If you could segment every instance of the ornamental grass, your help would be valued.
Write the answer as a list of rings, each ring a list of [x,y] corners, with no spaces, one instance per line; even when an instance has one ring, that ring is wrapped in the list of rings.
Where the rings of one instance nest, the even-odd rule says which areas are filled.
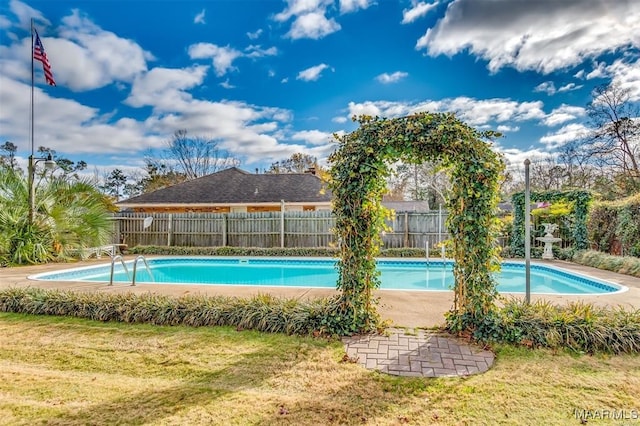
[[[554,349],[567,348],[576,352],[593,354],[598,352],[615,354],[626,353],[640,353],[640,310],[626,310],[622,308],[610,308],[598,307],[588,303],[574,302],[561,306],[544,301],[528,304],[520,300],[508,300],[500,312],[500,326],[501,334],[499,340],[535,347],[545,347]]]
[[[0,311],[41,315],[68,316],[103,321],[115,321],[129,323],[143,323],[157,325],[216,326],[234,326],[240,329],[248,329],[267,332],[303,335],[330,335],[335,334],[336,321],[331,320],[338,309],[338,298],[322,298],[311,300],[285,299],[264,294],[245,299],[221,296],[188,295],[178,298],[148,293],[140,295],[129,293],[121,294],[89,293],[31,288],[12,288],[0,291]]]

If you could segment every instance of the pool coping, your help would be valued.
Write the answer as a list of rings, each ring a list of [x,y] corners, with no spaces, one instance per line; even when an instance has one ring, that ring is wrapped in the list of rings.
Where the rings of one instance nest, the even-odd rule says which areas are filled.
[[[148,285],[132,287],[128,285],[95,285],[95,283],[58,281],[36,281],[27,279],[27,276],[42,272],[51,272],[76,266],[88,266],[105,263],[104,259],[98,260],[89,260],[70,263],[0,268],[0,288],[27,287],[34,287],[85,292],[130,293],[144,294],[151,293],[170,295],[177,297],[188,294],[200,294],[245,297],[268,293],[275,296],[291,298],[307,298],[331,296],[338,292],[334,289],[322,289],[263,287],[236,286],[166,285]],[[379,290],[375,294],[379,298],[378,311],[383,319],[388,319],[392,325],[400,327],[435,327],[444,324],[444,314],[453,308],[453,291],[433,291],[427,292],[396,290],[391,291]],[[599,306],[619,307],[636,310],[640,308],[640,278],[620,274],[558,260],[541,261],[536,258],[536,263],[557,266],[613,283],[626,286],[629,290],[623,293],[587,296],[571,296],[531,295],[532,302],[543,300],[557,304],[563,304],[576,301],[582,301]],[[524,294],[512,293],[503,298],[524,299]],[[135,255],[126,255],[125,260],[135,259]]]

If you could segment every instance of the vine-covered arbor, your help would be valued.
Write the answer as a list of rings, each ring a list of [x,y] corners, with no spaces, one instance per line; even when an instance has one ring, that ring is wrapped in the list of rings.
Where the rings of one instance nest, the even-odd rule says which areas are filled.
[[[438,160],[449,170],[453,188],[447,204],[449,215],[446,223],[453,244],[455,288],[454,306],[447,319],[450,329],[457,331],[476,328],[495,308],[496,285],[490,273],[500,267],[496,242],[497,222],[494,215],[498,199],[498,184],[504,165],[499,155],[492,150],[487,140],[495,136],[494,132],[480,132],[460,121],[452,113],[419,113],[414,115],[392,119],[359,117],[360,128],[338,139],[339,149],[330,156],[330,187],[334,196],[333,210],[336,217],[336,232],[340,242],[339,276],[337,286],[342,294],[335,320],[340,321],[344,334],[372,330],[380,323],[373,292],[380,284],[376,268],[376,257],[379,251],[387,210],[380,204],[386,189],[386,178],[391,174],[390,163],[399,160],[412,163]]]
[[[574,190],[572,191],[560,191],[530,192],[530,202],[539,202],[543,201],[553,203],[560,201],[566,201],[574,203],[574,210],[572,214],[574,218],[574,225],[572,231],[572,235],[574,243],[574,247],[579,250],[588,249],[587,224],[588,207],[592,197],[590,192],[582,190]],[[511,247],[512,253],[516,256],[524,257],[525,253],[525,195],[523,191],[512,195],[512,201],[514,212],[513,229]]]

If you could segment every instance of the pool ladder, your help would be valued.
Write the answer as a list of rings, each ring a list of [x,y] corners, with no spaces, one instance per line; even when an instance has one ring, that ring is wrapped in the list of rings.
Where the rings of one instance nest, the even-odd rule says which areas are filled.
[[[135,286],[138,261],[141,260],[144,264],[151,280],[154,281],[153,275],[146,259],[143,255],[140,255],[135,258],[133,265],[133,272],[132,276],[131,276],[122,256],[121,255],[117,255],[112,257],[111,263],[110,278],[109,286],[113,286],[113,278],[115,266],[116,261],[119,260],[125,271],[127,275],[132,281],[131,286]]]

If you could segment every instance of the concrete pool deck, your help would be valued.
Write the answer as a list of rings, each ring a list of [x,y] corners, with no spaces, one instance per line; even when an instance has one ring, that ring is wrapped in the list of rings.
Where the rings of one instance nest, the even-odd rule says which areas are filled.
[[[265,293],[288,298],[302,298],[321,297],[336,294],[336,290],[326,289],[237,286],[188,285],[167,285],[139,284],[134,287],[122,284],[109,285],[98,283],[55,281],[40,281],[27,279],[29,275],[98,264],[109,264],[109,260],[97,259],[72,263],[59,263],[33,266],[0,268],[0,289],[15,287],[33,287],[79,291],[153,293],[177,296],[189,294],[200,294],[244,297]],[[388,319],[394,327],[435,327],[444,324],[444,314],[453,307],[453,292],[430,291],[378,290],[376,294],[380,299],[378,309],[383,319]],[[640,278],[615,273],[557,260],[549,261],[536,260],[535,263],[550,265],[628,287],[627,292],[612,294],[577,296],[561,295],[532,295],[532,301],[545,300],[558,304],[562,304],[572,301],[581,301],[593,303],[599,306],[619,306],[629,309],[640,309]],[[522,294],[506,295],[506,297],[525,298]],[[136,256],[125,256],[125,260],[131,260]],[[162,256],[149,256],[153,258]]]

